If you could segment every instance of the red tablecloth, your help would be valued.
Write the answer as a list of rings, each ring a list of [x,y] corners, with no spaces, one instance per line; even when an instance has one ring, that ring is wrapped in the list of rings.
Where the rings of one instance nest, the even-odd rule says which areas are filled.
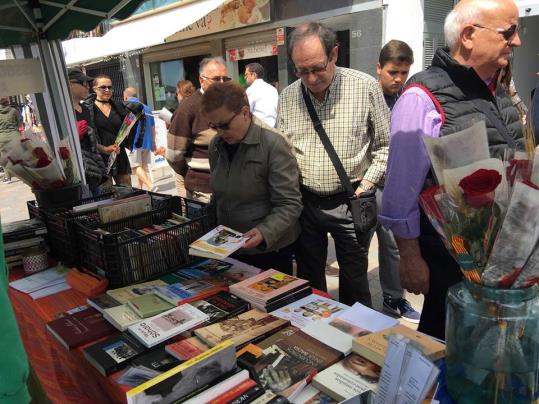
[[[30,361],[50,400],[54,403],[64,404],[69,403],[86,404],[109,403],[120,403],[125,402],[125,394],[120,387],[110,379],[103,376],[92,366],[85,359],[81,348],[69,351],[56,340],[46,329],[46,323],[56,318],[58,314],[79,306],[86,304],[86,296],[72,289],[67,290],[41,299],[35,300],[25,294],[9,288],[9,295],[19,326],[24,345]],[[10,281],[19,278],[23,272],[14,271],[10,277]]]
[[[69,351],[56,340],[46,329],[46,323],[56,318],[58,314],[79,306],[86,304],[86,296],[72,289],[67,290],[47,297],[36,300],[25,294],[9,288],[9,296],[13,306],[25,348],[31,363],[48,396],[53,403],[64,404],[70,403],[85,404],[110,403],[125,403],[125,389],[114,382],[120,372],[106,378],[99,373],[85,358],[82,351],[83,347]],[[23,271],[14,270],[10,275],[10,282],[23,276]],[[319,291],[313,292],[331,298],[329,294]]]

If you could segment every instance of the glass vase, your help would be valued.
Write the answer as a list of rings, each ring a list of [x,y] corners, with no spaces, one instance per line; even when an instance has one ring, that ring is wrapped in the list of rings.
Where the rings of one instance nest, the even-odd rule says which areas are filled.
[[[446,364],[446,382],[450,394],[457,403],[530,403],[539,397],[537,389],[539,361],[539,302],[537,285],[524,289],[497,289],[485,287],[465,280],[449,289],[447,297],[446,338],[447,349]]]

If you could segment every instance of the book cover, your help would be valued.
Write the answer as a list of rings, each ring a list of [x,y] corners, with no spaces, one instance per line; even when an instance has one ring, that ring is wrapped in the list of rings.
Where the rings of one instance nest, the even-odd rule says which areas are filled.
[[[174,307],[173,305],[166,301],[162,299],[153,293],[148,293],[132,298],[134,299],[129,300],[127,304],[136,314],[142,318],[145,318],[153,316],[170,309]]]
[[[187,303],[206,298],[226,289],[225,285],[219,282],[196,280],[185,280],[185,281],[160,287],[155,289],[155,294],[171,304],[176,305]]]
[[[294,277],[272,269],[269,269],[249,279],[230,286],[230,292],[243,298],[248,301],[255,301],[264,304],[278,299],[284,295],[303,288],[308,285],[308,281]]]
[[[159,287],[167,285],[163,280],[157,279],[158,280],[147,281],[149,282],[140,283],[115,289],[110,289],[106,293],[117,301],[122,304],[126,303],[134,297],[141,295],[145,293],[149,293],[154,291],[154,287]]]
[[[193,337],[186,338],[165,346],[166,351],[171,355],[180,360],[185,361],[195,357],[206,351],[211,348],[197,337],[193,335]]]
[[[127,333],[123,333],[109,338],[103,341],[98,342],[84,349],[83,353],[85,357],[102,375],[107,376],[127,366],[131,360],[135,358],[139,355],[147,351],[146,347],[140,343],[132,336]]]
[[[209,404],[226,404],[235,399],[258,384],[255,381],[249,378],[248,378],[231,388],[228,386],[224,386],[228,389],[222,393],[219,397],[214,399],[209,402]]]
[[[199,261],[195,263],[190,264],[179,269],[176,273],[182,277],[186,279],[199,279],[212,276],[231,268],[233,264],[215,259],[204,259],[206,260]]]
[[[134,366],[143,366],[150,369],[160,372],[164,372],[169,370],[174,367],[184,362],[171,355],[166,351],[164,346],[160,346],[146,352],[132,360],[131,364]]]
[[[364,335],[392,327],[399,324],[399,320],[379,312],[359,303],[355,303],[353,306],[341,313],[328,324],[353,337]]]
[[[206,343],[212,347],[228,339],[232,339],[237,348],[240,348],[248,343],[257,341],[285,327],[290,323],[286,320],[280,319],[269,314],[254,309],[214,324],[194,330],[194,333]]]
[[[227,404],[237,404],[250,403],[254,403],[256,399],[261,397],[265,392],[265,390],[261,387],[262,386],[256,385],[238,396],[234,399],[228,402],[230,403]]]
[[[106,309],[119,306],[122,304],[106,293],[93,297],[87,297],[87,304],[91,306],[100,312],[102,312]]]
[[[189,304],[185,304],[164,312],[156,316],[145,319],[133,325],[128,327],[129,332],[135,336],[140,341],[148,347],[152,347],[193,327],[203,322],[208,320],[208,316]]]
[[[418,346],[427,358],[434,361],[445,357],[445,345],[424,334],[399,324],[399,325],[384,330],[355,338],[352,343],[352,350],[375,363],[382,366],[384,362],[385,353],[389,344],[388,337],[393,334],[398,334],[410,339],[414,345]]]
[[[381,368],[377,365],[354,353],[352,353],[341,361],[336,363],[319,373],[313,378],[312,385],[330,396],[337,401],[342,401],[358,395],[364,392],[375,390],[380,376]]]
[[[260,354],[250,366],[257,374],[258,380],[263,387],[285,397],[289,397],[296,390],[295,386],[309,379],[315,374],[342,359],[343,355],[338,351],[320,342],[314,338],[304,333],[295,327],[288,327],[281,330],[257,344],[260,349]]]
[[[230,400],[224,401],[225,397],[229,395],[234,394],[234,390],[237,390],[238,385],[250,381],[248,371],[242,370],[219,382],[186,401],[185,404],[198,404],[205,403],[209,404],[226,403]],[[249,387],[245,388],[245,383],[243,391],[239,391],[236,395],[238,395],[257,384],[251,380]]]
[[[121,304],[123,305],[112,307],[113,308],[104,309],[103,314],[104,318],[120,331],[124,331],[130,326],[142,320],[127,304]]]
[[[68,350],[79,346],[110,334],[116,330],[103,318],[101,313],[92,308],[88,308],[47,323],[47,330]]]
[[[313,294],[311,294],[270,313],[273,315],[288,320],[295,326],[301,328],[312,322],[329,322],[342,312],[350,307],[335,300]]]
[[[190,243],[189,254],[192,255],[218,259],[226,257],[242,247],[247,239],[241,233],[224,226],[220,225],[191,244]]]
[[[228,372],[233,371],[236,367],[236,359],[234,346],[231,341],[226,341],[203,353],[171,369],[133,389],[129,390],[126,394],[128,404],[150,403],[154,402],[167,403],[171,403],[185,396],[194,391],[199,387],[212,382],[220,376]]]
[[[208,315],[209,317],[208,323],[215,323],[223,319],[241,314],[249,309],[249,304],[238,297],[226,292],[222,291],[217,294],[202,300],[191,302],[192,305]]]

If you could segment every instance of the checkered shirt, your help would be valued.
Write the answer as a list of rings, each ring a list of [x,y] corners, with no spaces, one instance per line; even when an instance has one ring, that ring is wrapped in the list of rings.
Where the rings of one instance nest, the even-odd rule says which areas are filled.
[[[341,161],[352,183],[365,179],[382,186],[387,164],[388,152],[389,123],[390,115],[379,84],[371,76],[355,70],[337,67],[334,78],[329,87],[324,101],[320,102],[308,92],[319,118]],[[322,196],[332,195],[344,191],[337,173],[314,127],[302,96],[300,84],[302,80],[298,80],[283,90],[279,100],[278,117],[278,127],[290,140],[294,148],[300,171],[302,185],[309,191]]]

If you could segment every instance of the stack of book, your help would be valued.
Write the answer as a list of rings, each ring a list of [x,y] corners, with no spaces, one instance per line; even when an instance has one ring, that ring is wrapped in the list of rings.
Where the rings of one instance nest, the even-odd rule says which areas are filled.
[[[9,283],[9,286],[14,289],[27,294],[34,300],[60,292],[70,288],[66,281],[66,276],[69,270],[68,268],[58,265],[58,266],[45,270],[15,281]]]
[[[270,269],[246,280],[230,286],[230,292],[240,297],[250,303],[252,307],[267,312],[271,312],[311,294],[312,290],[308,281]]]
[[[96,206],[101,223],[108,223],[129,217],[135,216],[150,211],[152,207],[152,202],[150,194],[140,194],[126,198],[113,200],[107,203]]]
[[[35,247],[45,243],[44,237],[48,233],[45,224],[38,218],[29,219],[18,221],[2,225],[3,231],[4,252],[7,265],[10,269],[14,267],[22,265],[22,255],[28,248]]]

